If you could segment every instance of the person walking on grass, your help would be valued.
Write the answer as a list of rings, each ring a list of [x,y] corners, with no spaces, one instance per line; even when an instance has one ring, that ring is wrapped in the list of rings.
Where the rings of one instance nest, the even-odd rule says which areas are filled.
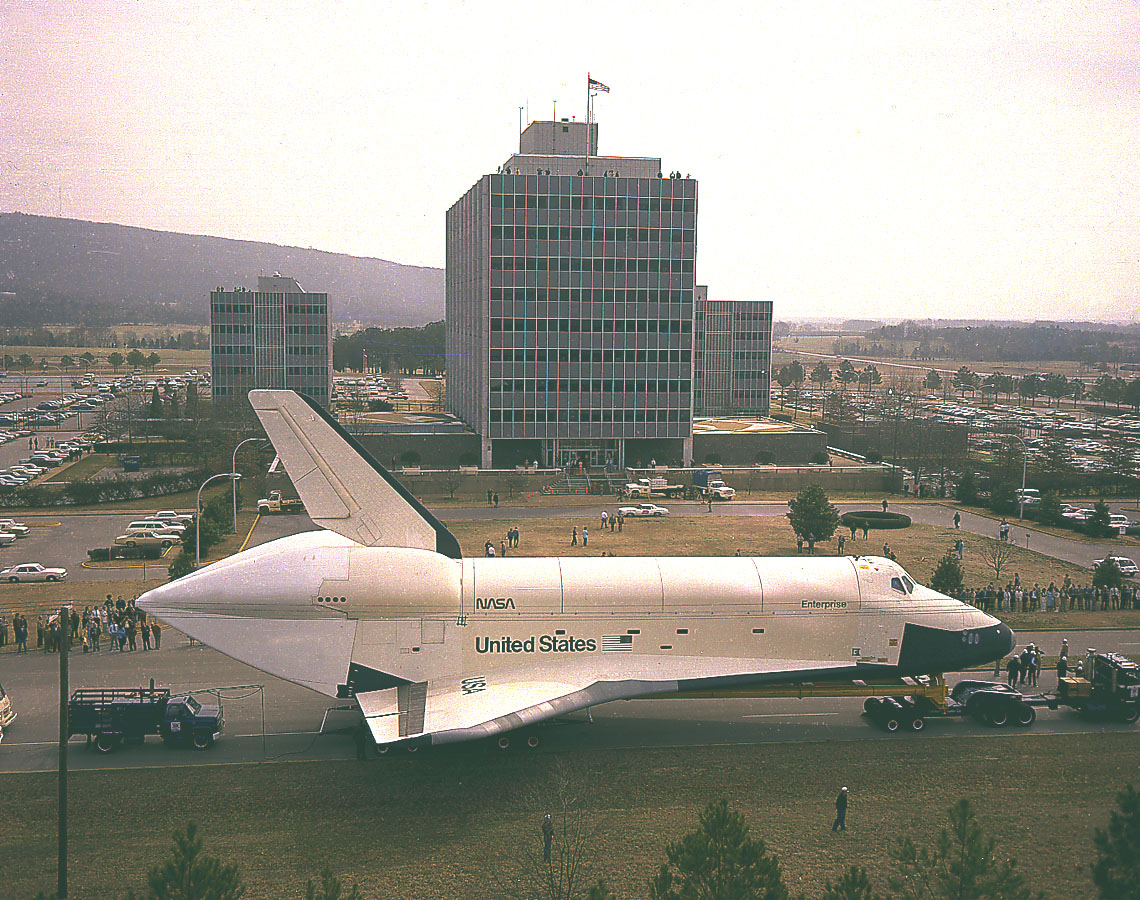
[[[835,801],[836,815],[832,828],[832,833],[838,830],[847,831],[845,821],[848,804],[848,789],[845,785],[841,789]]]

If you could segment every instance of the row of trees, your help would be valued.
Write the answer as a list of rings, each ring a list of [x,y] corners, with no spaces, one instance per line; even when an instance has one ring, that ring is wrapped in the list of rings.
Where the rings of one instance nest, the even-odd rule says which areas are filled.
[[[145,354],[137,348],[129,351],[125,356],[116,350],[106,356],[106,361],[116,372],[126,364],[134,368],[143,368],[152,371],[161,363],[162,357],[156,352]],[[85,368],[91,368],[100,358],[88,351],[80,355],[77,359],[67,354],[60,358],[59,365],[65,372],[78,367],[81,362]],[[25,353],[15,357],[7,353],[2,357],[5,370],[16,367],[25,373],[37,363],[29,354]],[[47,357],[41,357],[38,364],[41,371],[46,371],[49,365]]]
[[[423,326],[387,329],[381,328],[370,328],[352,334],[337,336],[333,342],[333,366],[340,371],[351,370],[362,371],[366,365],[369,370],[379,368],[386,373],[402,371],[410,372],[423,371],[432,374],[443,373],[445,364],[445,328],[443,320]]]
[[[972,803],[962,798],[949,809],[948,822],[928,844],[904,836],[888,851],[890,869],[882,895],[863,866],[851,866],[834,881],[826,880],[817,896],[824,900],[1042,900],[1045,894],[1031,890],[1016,860],[999,853],[996,840],[986,834]],[[649,900],[786,900],[790,897],[778,856],[753,834],[744,817],[721,798],[706,806],[694,831],[665,846],[665,859],[647,885]],[[512,865],[505,866],[495,878],[503,895],[521,900],[617,900],[605,877],[608,867],[597,851],[597,827],[584,791],[563,798],[551,853],[545,858],[527,851]],[[237,900],[247,892],[238,866],[206,853],[194,822],[175,834],[170,856],[147,873],[146,900]],[[1100,900],[1133,900],[1140,895],[1140,794],[1129,784],[1118,796],[1106,829],[1095,830],[1092,878]],[[346,886],[325,866],[317,880],[309,879],[304,887],[304,900],[365,900],[357,883]],[[131,888],[125,897],[134,900],[138,897]],[[41,892],[35,900],[47,900]]]
[[[1136,333],[1059,327],[1055,325],[1021,325],[1011,326],[989,325],[932,327],[909,322],[872,329],[864,338],[874,346],[875,342],[916,342],[914,359],[946,359],[1012,361],[1058,360],[1075,361],[1089,368],[1117,366],[1122,362],[1138,360]]]
[[[995,399],[1002,397],[1012,401],[1014,394],[1033,405],[1038,397],[1044,396],[1052,400],[1057,407],[1063,398],[1071,398],[1074,405],[1086,400],[1101,402],[1102,407],[1112,402],[1118,407],[1127,405],[1140,410],[1140,377],[1130,381],[1122,377],[1103,374],[1090,386],[1078,378],[1069,379],[1059,373],[1029,374],[1017,378],[999,372],[982,376],[963,365],[950,379],[949,384],[963,397],[967,394]],[[929,391],[939,391],[944,387],[945,379],[933,369],[926,374],[924,385]]]
[[[80,326],[63,330],[43,327],[25,328],[9,328],[5,330],[5,344],[14,346],[43,347],[94,347],[184,350],[209,348],[209,332],[205,330],[164,331],[156,334],[139,334],[130,330],[119,331],[109,328]]]

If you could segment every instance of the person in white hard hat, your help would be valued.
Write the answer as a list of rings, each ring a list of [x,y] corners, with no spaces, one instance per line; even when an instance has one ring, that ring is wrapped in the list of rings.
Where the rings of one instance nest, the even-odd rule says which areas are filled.
[[[848,798],[848,789],[845,785],[840,791],[835,802],[836,812],[836,817],[832,827],[833,832],[840,830],[846,831],[845,819],[847,810]]]

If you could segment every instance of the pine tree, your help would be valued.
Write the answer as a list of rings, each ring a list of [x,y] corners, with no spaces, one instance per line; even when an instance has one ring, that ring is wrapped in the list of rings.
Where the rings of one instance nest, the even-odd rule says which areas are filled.
[[[1042,497],[1040,503],[1037,508],[1037,514],[1038,520],[1044,524],[1053,525],[1059,525],[1062,520],[1062,512],[1060,500],[1056,491],[1047,491]]]
[[[880,896],[873,891],[865,869],[861,867],[852,865],[834,884],[827,880],[821,900],[881,900]]]
[[[1130,783],[1117,797],[1118,810],[1111,811],[1108,827],[1105,831],[1097,829],[1094,836],[1097,858],[1092,870],[1093,880],[1098,890],[1100,900],[1134,900],[1140,896],[1140,793]]]
[[[729,808],[726,799],[711,802],[701,815],[699,828],[666,848],[667,864],[663,864],[649,883],[651,900],[786,900],[787,893],[778,859],[768,852],[763,841],[752,839],[742,816]]]
[[[320,885],[315,884],[313,880],[308,880],[305,892],[305,900],[364,900],[364,896],[360,890],[358,885],[354,883],[345,891],[339,878],[335,877],[330,868],[325,864],[320,873]]]
[[[965,505],[977,505],[977,483],[973,472],[967,469],[963,471],[958,483],[956,495],[959,502]]]
[[[931,577],[930,584],[931,588],[943,594],[952,595],[963,587],[964,579],[964,571],[961,563],[953,552],[948,551],[941,559]]]
[[[148,875],[148,900],[238,900],[246,891],[236,865],[223,863],[218,858],[202,854],[202,841],[195,823],[189,822],[184,831],[176,832],[170,859],[152,869]]]
[[[820,485],[814,483],[806,486],[799,491],[796,497],[789,502],[789,511],[787,515],[796,535],[805,538],[812,535],[817,542],[830,539],[838,526],[839,516],[837,508],[830,503],[828,496]]]
[[[909,837],[900,839],[896,848],[889,852],[896,869],[888,880],[892,895],[900,900],[1031,900],[1044,895],[1031,893],[1012,859],[1000,861],[996,858],[994,839],[986,837],[970,802],[963,798],[949,810],[950,828],[943,828],[931,849],[918,848]]]

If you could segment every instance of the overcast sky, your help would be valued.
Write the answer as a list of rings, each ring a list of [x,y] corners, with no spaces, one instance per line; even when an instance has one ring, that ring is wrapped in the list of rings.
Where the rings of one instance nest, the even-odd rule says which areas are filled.
[[[0,0],[0,209],[305,246],[442,267],[445,211],[481,174],[494,171],[517,146],[518,106],[535,119],[584,114],[586,72],[613,88],[596,104],[602,154],[663,157],[663,165],[700,179],[697,279],[716,297],[773,299],[780,318],[809,315],[1136,319],[1140,291],[1140,4],[1129,2],[740,2],[415,3],[48,0]]]

